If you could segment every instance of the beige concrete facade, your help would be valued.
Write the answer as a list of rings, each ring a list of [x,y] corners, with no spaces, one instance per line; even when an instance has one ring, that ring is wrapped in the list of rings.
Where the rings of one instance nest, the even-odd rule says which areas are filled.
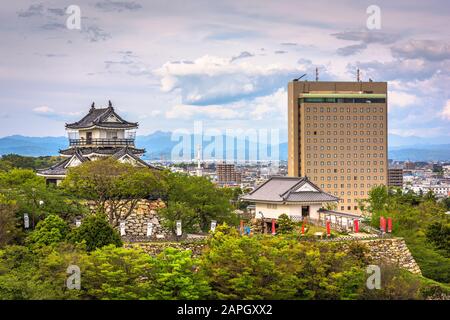
[[[345,212],[360,213],[358,206],[358,200],[367,198],[369,190],[373,187],[381,184],[386,185],[388,173],[387,149],[387,82],[323,82],[293,81],[288,84],[288,176],[306,176],[325,191],[341,198],[337,210]]]

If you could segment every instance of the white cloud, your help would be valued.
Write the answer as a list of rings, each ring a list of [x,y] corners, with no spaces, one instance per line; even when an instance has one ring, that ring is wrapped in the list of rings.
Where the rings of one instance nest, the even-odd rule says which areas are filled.
[[[287,115],[287,92],[285,88],[279,88],[276,92],[270,95],[256,98],[252,104],[254,104],[253,110],[250,113],[251,118],[255,120],[261,120],[269,118],[273,118],[284,117]]]
[[[47,106],[40,106],[42,107],[37,107],[33,109],[34,112],[39,113],[53,113],[55,110]]]
[[[450,120],[450,100],[448,100],[447,99],[446,104],[443,109],[441,113],[442,118],[447,119],[445,120]]]
[[[209,106],[182,105],[181,105],[176,105],[166,112],[166,118],[171,119],[181,119],[186,120],[194,118],[204,118],[220,120],[230,120],[234,119],[243,118],[244,114],[236,110],[231,109],[224,106],[219,106],[215,105]]]
[[[412,94],[401,91],[390,91],[388,95],[389,102],[389,106],[393,107],[397,107],[401,108],[409,106],[418,102],[418,97]]]
[[[59,112],[50,107],[46,106],[42,106],[31,109],[33,112],[41,116],[57,118],[67,116],[67,117],[78,116],[82,114],[82,112],[81,111],[75,112]]]
[[[278,63],[274,64],[260,65],[244,61],[240,63],[231,63],[229,58],[224,58],[213,56],[205,55],[188,64],[167,62],[160,68],[153,72],[160,78],[162,92],[170,92],[179,88],[183,104],[207,105],[224,104],[241,100],[247,98],[252,98],[269,94],[299,74],[302,69],[298,66],[284,66]]]

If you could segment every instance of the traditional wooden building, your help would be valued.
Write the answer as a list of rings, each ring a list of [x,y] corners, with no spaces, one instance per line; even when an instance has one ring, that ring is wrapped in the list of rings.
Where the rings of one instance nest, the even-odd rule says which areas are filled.
[[[108,108],[95,108],[94,102],[87,115],[77,122],[66,124],[66,130],[68,134],[69,142],[69,148],[58,151],[65,159],[59,163],[49,168],[38,171],[38,175],[45,177],[49,183],[58,183],[65,178],[68,168],[77,166],[86,161],[91,161],[106,157],[112,157],[123,163],[130,163],[136,166],[152,167],[140,158],[145,153],[145,149],[140,149],[135,147],[135,131],[138,127],[138,122],[128,122],[118,115],[112,105],[110,100]]]
[[[277,219],[282,214],[286,214],[293,218],[310,218],[315,220],[319,220],[319,211],[327,203],[338,203],[339,198],[325,192],[318,187],[306,177],[272,177],[250,193],[241,197],[241,200],[250,202],[255,204],[255,214],[256,218],[273,219]]]

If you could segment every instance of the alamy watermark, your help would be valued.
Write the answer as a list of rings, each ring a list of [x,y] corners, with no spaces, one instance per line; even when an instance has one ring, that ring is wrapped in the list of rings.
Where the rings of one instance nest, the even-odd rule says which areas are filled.
[[[70,16],[66,19],[66,25],[67,29],[72,30],[80,30],[81,28],[81,8],[77,5],[69,5],[66,10],[66,14]]]
[[[268,162],[275,166],[279,166],[280,156],[279,148],[280,146],[280,134],[278,129],[257,129],[253,128],[220,130],[216,128],[204,128],[202,121],[195,121],[193,130],[185,129],[177,129],[172,132],[171,140],[177,142],[173,147],[171,151],[171,161],[176,162],[187,162],[194,161],[198,159],[208,162],[223,161],[237,163]]]
[[[379,6],[375,5],[369,5],[371,6],[367,7],[366,12],[369,16],[368,16],[366,21],[366,25],[369,30],[377,30],[381,29],[381,10]]]
[[[66,273],[70,275],[69,276],[66,281],[66,285],[69,290],[80,290],[81,288],[81,271],[78,265],[69,265],[69,266],[66,271]]]
[[[370,290],[377,289],[377,290],[381,289],[381,270],[379,266],[375,265],[368,265],[366,269],[366,272],[369,276],[366,281],[366,287]]]

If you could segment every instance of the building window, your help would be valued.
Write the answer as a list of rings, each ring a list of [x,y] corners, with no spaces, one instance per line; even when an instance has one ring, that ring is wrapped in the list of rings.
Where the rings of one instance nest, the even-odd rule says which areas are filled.
[[[277,204],[267,204],[267,208],[270,209],[277,209]]]

